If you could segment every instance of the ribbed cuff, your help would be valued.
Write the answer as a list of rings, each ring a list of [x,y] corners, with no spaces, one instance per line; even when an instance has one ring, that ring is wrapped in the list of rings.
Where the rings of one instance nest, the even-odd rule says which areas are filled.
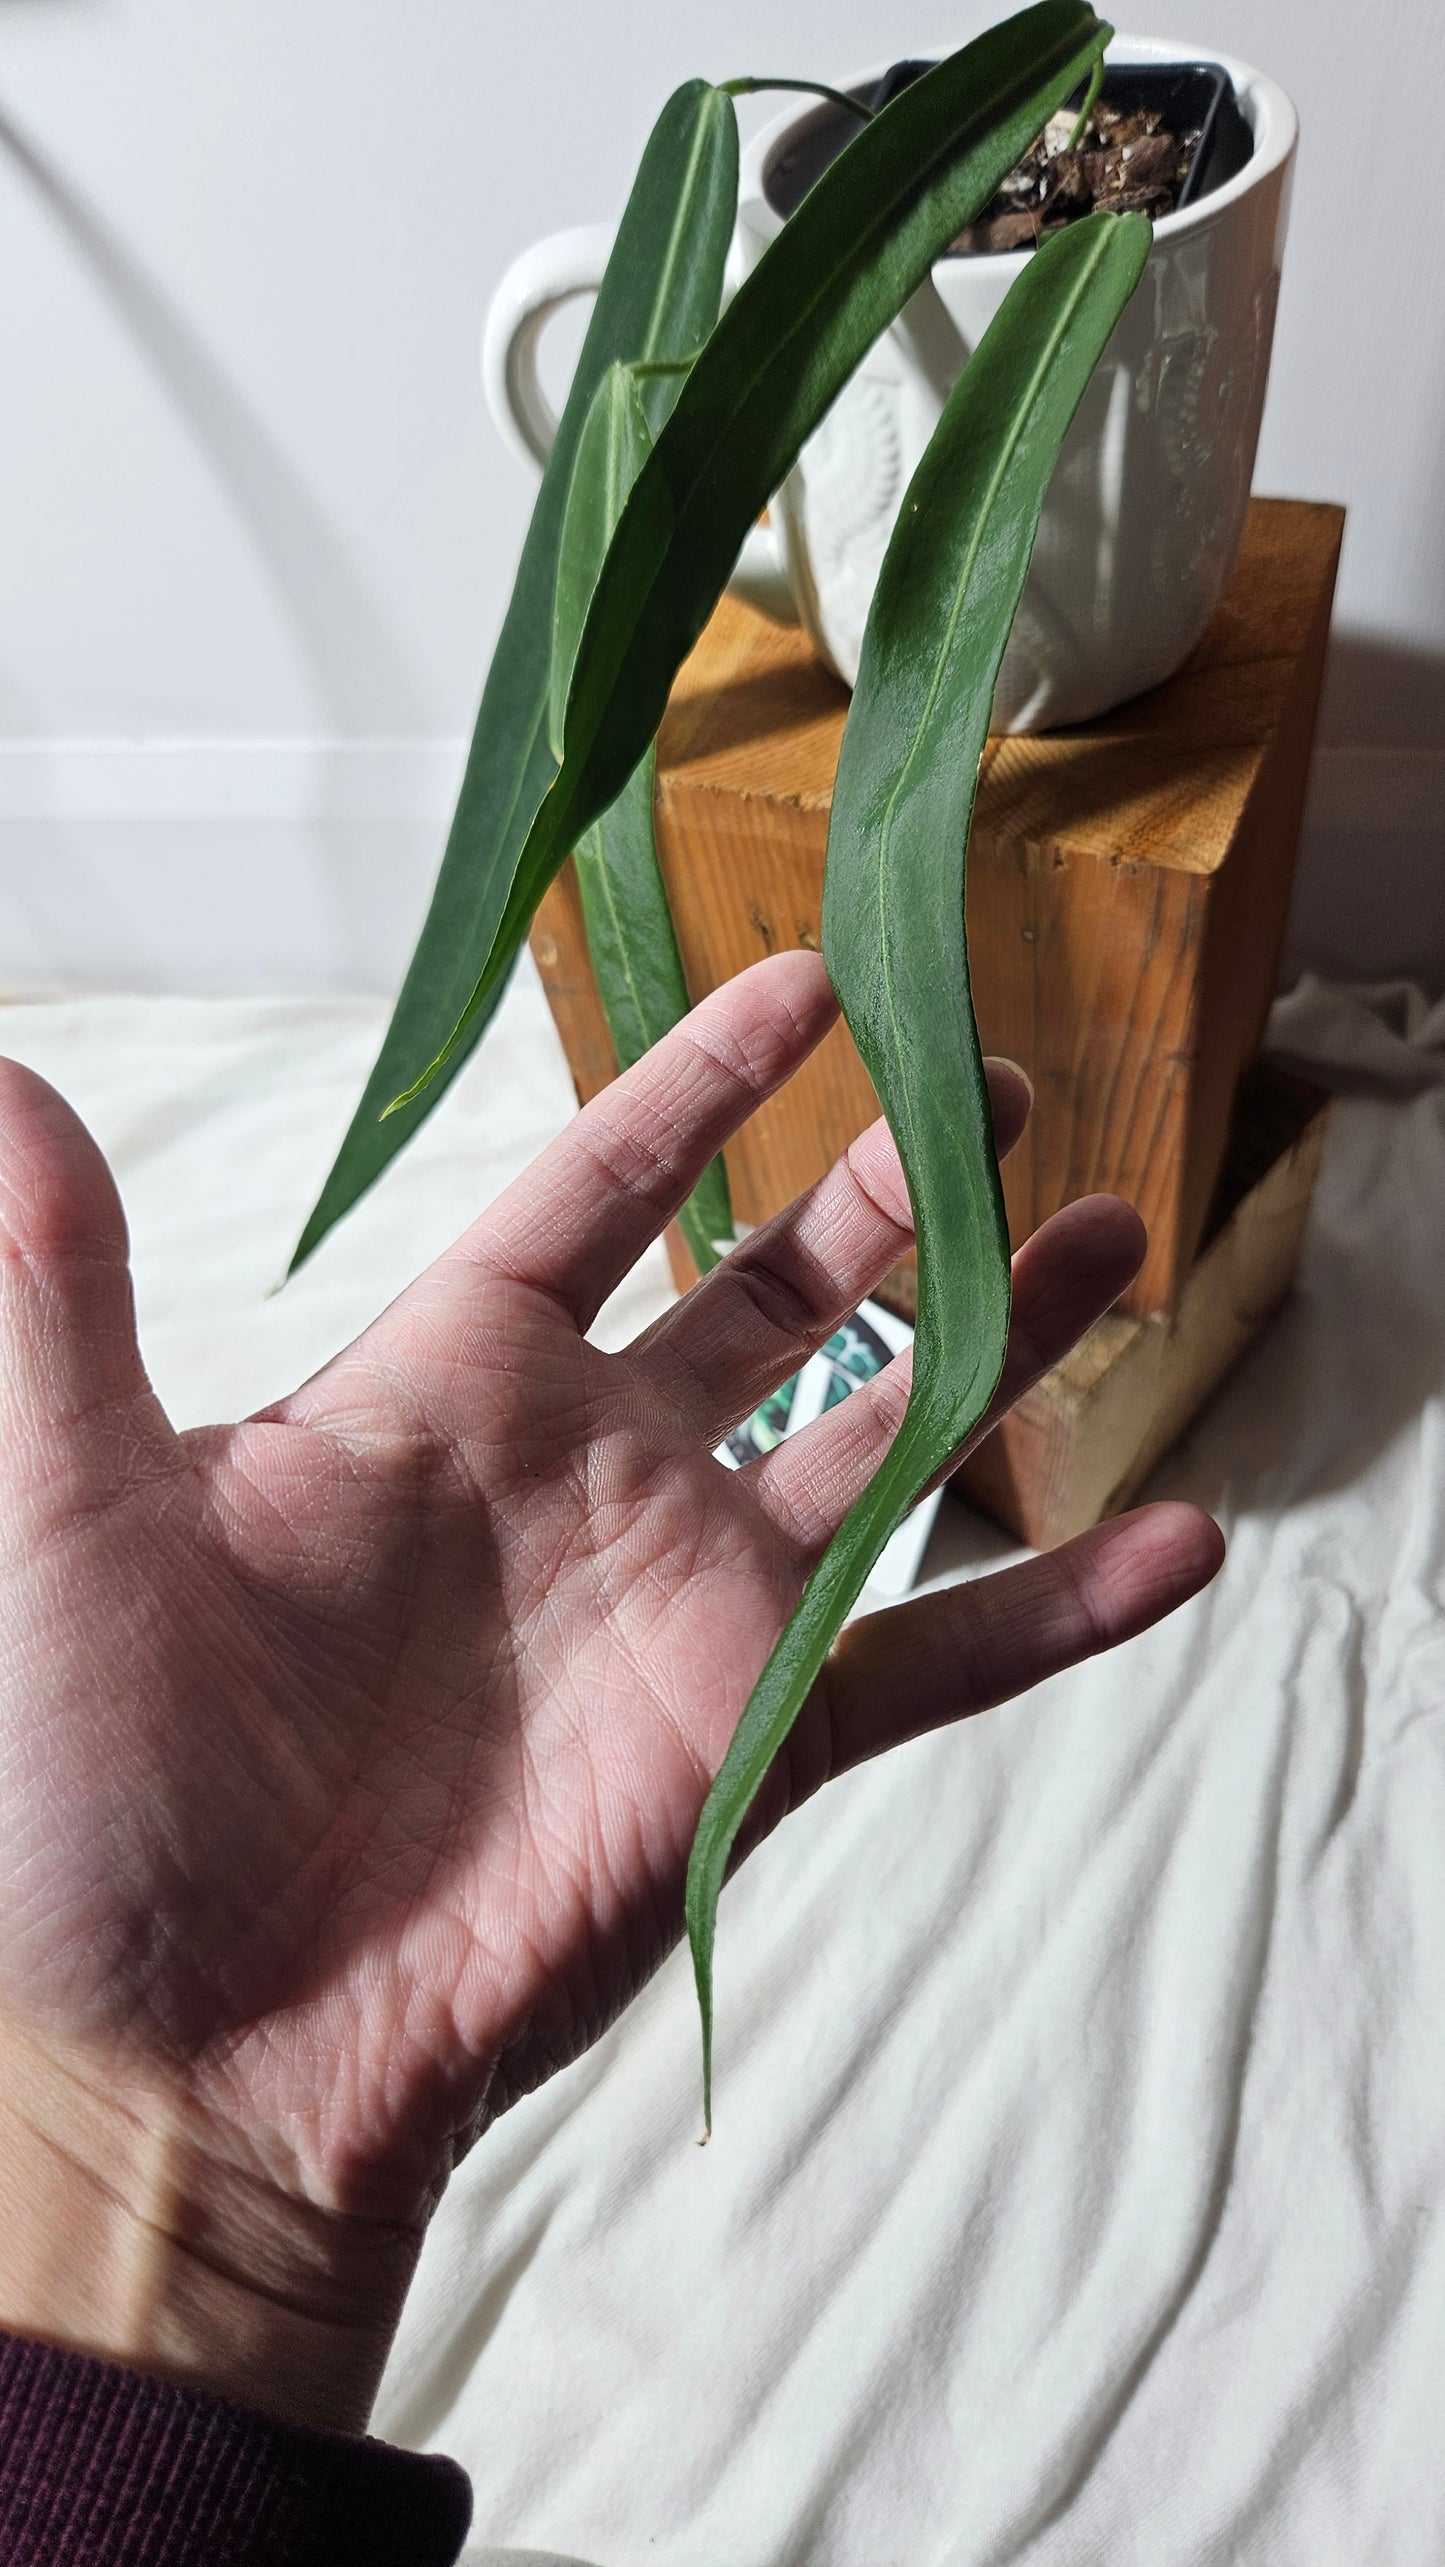
[[[296,2429],[209,2396],[35,2342],[0,2334],[0,2560],[10,2567],[243,2567],[454,2567],[470,2524],[471,2498],[466,2476],[452,2461],[407,2453],[371,2439]]]

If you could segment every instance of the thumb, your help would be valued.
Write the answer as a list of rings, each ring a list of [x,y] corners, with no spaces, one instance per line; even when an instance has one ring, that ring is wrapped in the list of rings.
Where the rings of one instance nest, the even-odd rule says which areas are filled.
[[[11,1471],[50,1480],[58,1469],[77,1470],[91,1490],[129,1478],[140,1445],[172,1438],[144,1371],[137,1340],[125,1218],[114,1181],[96,1142],[64,1099],[38,1074],[13,1061],[0,1059],[0,1437]]]

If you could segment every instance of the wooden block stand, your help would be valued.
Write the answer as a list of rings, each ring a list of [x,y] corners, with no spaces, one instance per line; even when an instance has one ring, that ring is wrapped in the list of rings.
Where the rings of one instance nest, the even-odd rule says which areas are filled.
[[[1117,1310],[1103,1317],[1067,1358],[1020,1400],[1001,1425],[955,1475],[955,1484],[970,1502],[1037,1549],[1047,1549],[1125,1506],[1245,1350],[1292,1285],[1325,1133],[1328,1100],[1313,1085],[1261,1065],[1246,1082],[1205,1240],[1174,1313],[1139,1319]]]
[[[1255,500],[1235,573],[1205,637],[1175,679],[1097,722],[1068,732],[990,740],[981,776],[967,891],[974,997],[985,1048],[1019,1060],[1037,1091],[1031,1131],[1004,1171],[1014,1244],[1064,1203],[1099,1188],[1135,1203],[1151,1232],[1148,1262],[1124,1304],[967,1468],[968,1493],[1029,1541],[1052,1541],[1123,1502],[1289,1285],[1323,1129],[1314,1099],[1295,1098],[1293,1121],[1258,1083],[1247,1084],[1277,974],[1327,637],[1343,512],[1315,504]],[[823,868],[832,783],[849,698],[800,634],[727,599],[680,673],[658,743],[657,845],[694,998],[770,950],[820,943]],[[840,1026],[783,1094],[756,1115],[727,1153],[739,1219],[759,1223],[814,1180],[878,1110],[865,1070]],[[568,866],[539,910],[532,944],[582,1101],[616,1074]],[[889,1276],[882,1296],[912,1315],[912,1259]],[[668,1241],[680,1287],[693,1273],[677,1235]],[[1255,1122],[1278,1141],[1263,1163]]]

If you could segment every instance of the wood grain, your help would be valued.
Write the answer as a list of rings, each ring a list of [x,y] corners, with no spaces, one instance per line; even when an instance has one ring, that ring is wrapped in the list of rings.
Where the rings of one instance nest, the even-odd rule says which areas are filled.
[[[969,1501],[1035,1548],[1050,1548],[1128,1504],[1168,1449],[1217,1388],[1288,1291],[1294,1275],[1326,1130],[1327,1099],[1308,1083],[1267,1070],[1255,1075],[1232,1137],[1231,1158],[1250,1183],[1231,1183],[1229,1162],[1206,1246],[1191,1270],[1175,1313],[1140,1319],[1112,1312],[1027,1395],[956,1475],[954,1484]]]

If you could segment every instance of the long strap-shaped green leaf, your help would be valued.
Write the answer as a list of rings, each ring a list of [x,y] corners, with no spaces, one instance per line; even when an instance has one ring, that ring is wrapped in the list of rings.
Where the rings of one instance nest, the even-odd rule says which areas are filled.
[[[712,1962],[717,1902],[736,1833],[887,1539],[983,1414],[1002,1368],[1010,1312],[1008,1242],[968,977],[963,894],[966,843],[997,673],[1029,564],[1042,501],[1065,432],[1118,316],[1138,282],[1152,233],[1144,217],[1099,215],[1055,235],[1031,259],[964,372],[906,496],[871,608],[835,786],[825,877],[824,950],[832,980],[899,1147],[916,1223],[919,1299],[912,1392],[903,1423],[882,1466],[827,1548],[748,1702],[701,1816],[689,1867],[686,1906],[703,2026],[705,2111],[711,2114]]]
[[[654,829],[654,751],[651,745],[613,804],[577,842],[574,860],[590,956],[620,1069],[629,1068],[686,1013],[690,1002],[668,901],[657,859]],[[560,543],[555,604],[550,720],[553,755],[560,760],[563,717],[576,647],[601,564],[630,490],[652,449],[653,440],[643,403],[650,377],[619,361],[610,367],[598,386],[579,442]],[[716,1242],[731,1239],[733,1224],[724,1164],[718,1157],[711,1164],[678,1218],[700,1273],[717,1263]]]
[[[482,700],[460,795],[432,903],[377,1063],[292,1261],[293,1272],[343,1213],[370,1187],[444,1090],[444,1080],[425,1104],[381,1124],[383,1109],[454,1022],[491,951],[521,847],[556,768],[546,735],[557,546],[580,433],[596,387],[613,359],[691,358],[715,323],[736,206],[738,153],[735,110],[723,92],[695,79],[676,91],[659,116],[638,168],[547,464]],[[675,399],[678,384],[661,375],[648,383],[643,397],[655,430]],[[452,1075],[465,1058],[465,1046],[449,1065]]]
[[[620,518],[579,643],[567,710],[564,761],[527,835],[490,955],[440,1049],[416,1059],[416,1076],[391,1109],[406,1112],[491,1014],[541,896],[568,851],[620,791],[659,726],[674,675],[711,613],[750,527],[841,387],[956,233],[982,207],[1050,114],[1086,74],[1111,31],[1082,0],[1040,0],[926,73],[867,124],[812,188],[726,310],[698,360]]]

